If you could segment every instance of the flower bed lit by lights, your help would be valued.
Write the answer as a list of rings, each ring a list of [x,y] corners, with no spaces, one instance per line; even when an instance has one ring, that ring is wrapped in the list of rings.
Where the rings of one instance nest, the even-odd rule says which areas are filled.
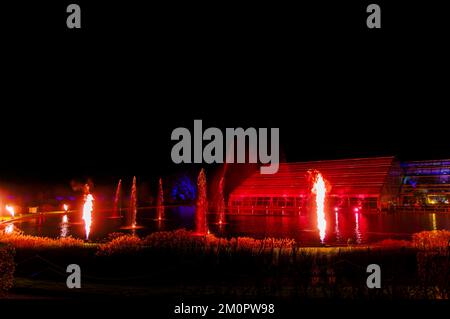
[[[46,237],[40,237],[36,236],[26,235],[20,232],[14,232],[9,234],[0,234],[0,243],[9,244],[14,247],[18,249],[36,249],[59,248],[84,247],[86,246],[83,240],[70,237],[55,239],[50,238]]]
[[[89,274],[101,283],[103,278],[116,278],[114,282],[122,281],[128,285],[142,286],[159,284],[177,287],[182,282],[195,285],[222,285],[225,281],[227,289],[235,286],[253,287],[255,295],[263,293],[268,287],[279,294],[288,287],[294,295],[302,295],[306,297],[323,297],[329,294],[334,294],[343,298],[354,298],[372,295],[365,285],[367,275],[366,268],[369,263],[381,264],[385,278],[394,278],[385,283],[387,288],[379,297],[390,296],[390,289],[395,288],[396,293],[403,298],[448,298],[448,288],[441,278],[448,266],[446,254],[448,250],[422,250],[426,247],[433,247],[443,244],[448,232],[418,233],[414,241],[385,240],[370,246],[326,247],[303,247],[293,240],[272,238],[258,239],[248,237],[220,238],[213,235],[197,236],[192,232],[184,230],[157,232],[142,238],[122,233],[112,233],[100,243],[86,243],[79,239],[68,238],[54,239],[25,235],[21,233],[4,234],[0,235],[0,243],[6,243],[17,249],[16,261],[20,266],[19,275],[34,273],[44,258],[53,265],[65,265],[75,260],[83,264]],[[33,263],[37,249],[41,258]],[[430,243],[430,237],[439,239]],[[24,260],[28,260],[24,265],[20,262]]]
[[[435,230],[433,231],[424,231],[419,233],[413,234],[412,238],[414,246],[415,247],[421,250],[442,250],[444,251],[450,249],[450,231],[442,230]]]

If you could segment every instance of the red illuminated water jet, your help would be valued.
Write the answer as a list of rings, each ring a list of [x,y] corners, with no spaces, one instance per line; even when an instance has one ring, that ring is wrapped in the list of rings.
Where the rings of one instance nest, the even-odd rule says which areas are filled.
[[[356,211],[355,209],[355,230],[356,242],[357,244],[361,244],[362,242],[362,235],[360,229],[360,214],[357,212],[360,210]]]
[[[320,241],[323,243],[325,236],[326,230],[325,207],[325,199],[327,190],[325,180],[320,172],[316,172],[313,178],[313,184],[312,193],[315,194],[316,209],[317,215],[317,227],[319,231]]]
[[[132,228],[136,228],[137,224],[136,222],[137,208],[137,197],[136,180],[136,176],[134,176],[133,179],[131,191],[130,204],[128,218],[128,226]]]
[[[90,194],[86,194],[84,199],[83,212],[82,218],[84,222],[85,226],[86,239],[90,239],[89,238],[92,222],[93,201],[94,200],[93,196]]]
[[[136,176],[134,176],[133,179],[131,190],[131,192],[129,208],[126,215],[126,226],[120,228],[123,229],[130,229],[134,231],[135,230],[139,228],[143,228],[142,226],[138,226],[137,223],[137,191],[136,180]]]
[[[160,177],[159,182],[158,188],[157,207],[157,220],[160,221],[164,219],[164,196],[163,189],[162,180]]]
[[[207,195],[206,176],[203,168],[198,175],[197,184],[197,192],[196,211],[195,215],[196,227],[196,235],[204,235],[208,233],[207,225],[206,214],[208,208]]]
[[[60,237],[63,238],[67,237],[69,233],[69,222],[67,214],[62,217],[62,221],[60,225]]]
[[[225,204],[223,187],[224,181],[224,177],[222,176],[219,183],[218,191],[217,208],[216,206],[217,214],[217,224],[222,225],[226,223],[225,216]]]
[[[113,210],[113,214],[112,214],[111,218],[121,218],[120,212],[121,208],[120,206],[121,200],[121,186],[122,180],[120,179],[117,186],[115,194]]]

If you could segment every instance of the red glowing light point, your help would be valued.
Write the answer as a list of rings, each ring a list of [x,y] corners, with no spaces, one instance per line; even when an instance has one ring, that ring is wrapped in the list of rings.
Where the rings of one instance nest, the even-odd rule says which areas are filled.
[[[355,207],[357,208],[354,208],[354,212],[357,213],[359,212],[359,208]]]

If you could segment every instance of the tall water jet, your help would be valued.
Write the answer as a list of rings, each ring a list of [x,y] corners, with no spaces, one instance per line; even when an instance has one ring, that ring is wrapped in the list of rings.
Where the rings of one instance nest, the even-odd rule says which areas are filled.
[[[137,203],[137,197],[136,182],[136,178],[134,175],[133,179],[131,191],[130,204],[128,216],[128,222],[127,224],[129,227],[136,228]]]
[[[5,208],[9,213],[11,216],[11,218],[14,218],[15,216],[15,210],[13,206],[7,205],[6,204]]]
[[[164,219],[164,196],[163,189],[162,180],[160,177],[159,182],[158,190],[157,205],[157,220],[160,221]]]
[[[207,226],[206,213],[208,208],[207,195],[206,174],[202,168],[198,176],[197,183],[197,189],[196,212],[196,233],[200,235],[205,235],[208,231]]]
[[[312,193],[315,194],[316,201],[317,223],[317,227],[319,231],[320,241],[323,243],[325,236],[326,230],[325,207],[325,199],[327,190],[324,178],[320,172],[316,172],[313,178],[313,182]]]
[[[357,244],[361,244],[362,242],[362,234],[360,228],[360,219],[359,210],[355,211],[355,232],[356,242]]]
[[[90,239],[89,238],[92,222],[92,217],[93,203],[94,197],[90,194],[86,194],[84,199],[83,212],[82,218],[85,224],[85,227],[86,239]]]
[[[121,209],[121,186],[122,180],[120,179],[117,186],[115,194],[112,219],[113,218],[119,218],[121,217],[120,213]]]
[[[223,192],[224,184],[224,177],[222,176],[219,182],[218,192],[217,205],[216,209],[217,211],[217,222],[220,226],[221,225],[225,223],[225,209],[224,190]]]
[[[341,238],[340,238],[339,221],[339,215],[338,210],[339,212],[338,208],[335,208],[335,227],[336,241],[338,241],[339,242]]]
[[[62,221],[60,225],[61,226],[60,237],[63,238],[67,237],[69,233],[68,225],[68,217],[69,216],[65,215],[62,217]]]

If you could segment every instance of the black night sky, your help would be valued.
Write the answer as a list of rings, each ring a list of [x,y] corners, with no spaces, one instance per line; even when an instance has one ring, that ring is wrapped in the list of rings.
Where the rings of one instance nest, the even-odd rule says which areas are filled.
[[[41,7],[31,4],[19,14],[17,3],[8,5],[10,15],[1,23],[15,28],[15,33],[7,33],[2,72],[1,150],[0,173],[4,182],[68,181],[74,177],[88,176],[107,180],[126,175],[160,176],[178,169],[170,160],[171,131],[180,125],[193,130],[193,119],[202,119],[204,127],[279,127],[282,159],[294,161],[385,155],[395,155],[403,159],[450,158],[448,131],[448,85],[449,57],[444,21],[415,6],[386,4],[382,30],[365,29],[365,5],[361,2],[352,2],[342,5],[324,3],[291,8],[262,3],[243,4],[147,5],[140,10],[101,3],[97,5],[79,1],[85,8],[83,29],[77,33],[65,29],[65,16],[56,15],[64,5]],[[424,18],[414,19],[420,11]]]

